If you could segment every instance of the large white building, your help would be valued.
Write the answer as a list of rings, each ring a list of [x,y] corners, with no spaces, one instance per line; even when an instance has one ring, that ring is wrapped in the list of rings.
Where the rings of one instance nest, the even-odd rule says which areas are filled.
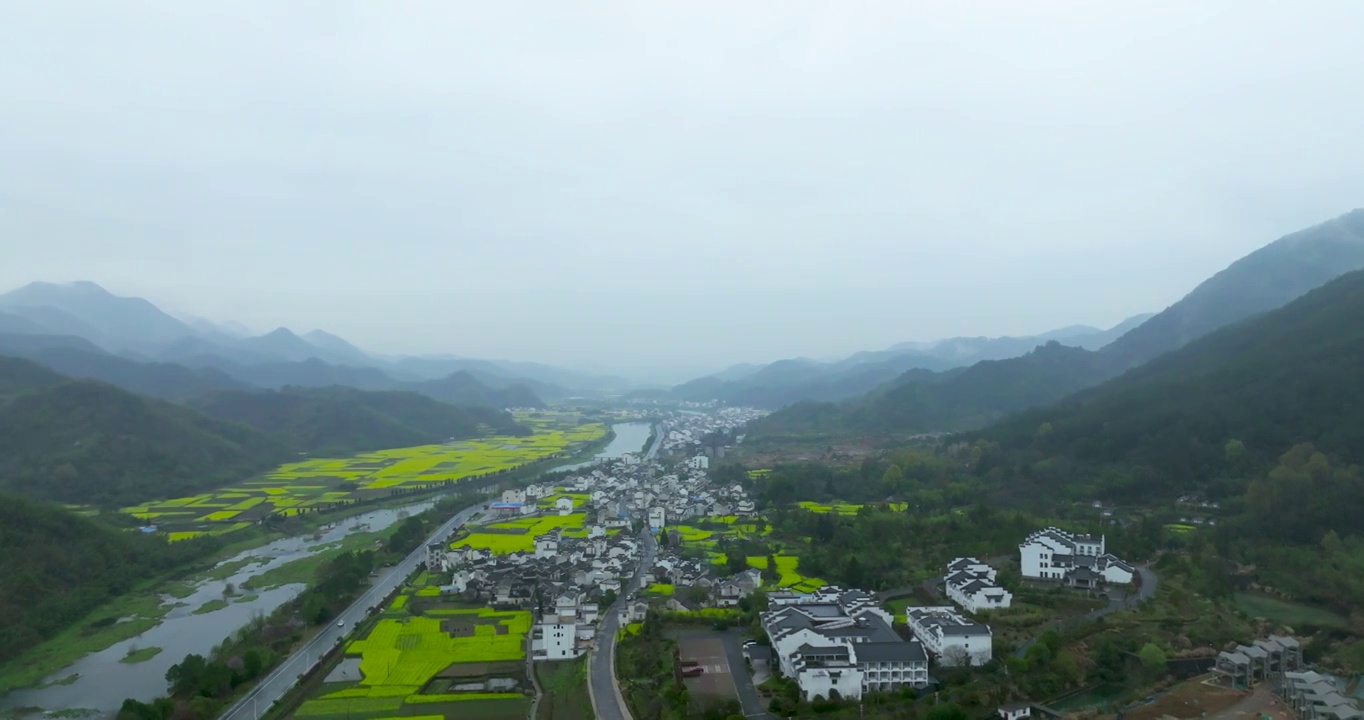
[[[1053,580],[1075,587],[1092,588],[1104,583],[1126,584],[1132,581],[1135,569],[1112,554],[1106,553],[1104,536],[1077,535],[1052,527],[1031,534],[1020,545],[1020,571],[1023,578]]]
[[[527,499],[527,494],[525,490],[521,489],[509,489],[503,491],[501,495],[502,502],[507,503],[525,503]]]
[[[698,455],[691,458],[687,463],[690,468],[704,470],[709,468],[709,458],[705,455]]]
[[[984,610],[1003,609],[1011,606],[1012,594],[996,584],[997,573],[994,568],[974,558],[959,558],[948,564],[944,581],[945,591],[949,598],[967,612],[974,613]]]
[[[805,699],[838,697],[857,700],[865,692],[895,690],[906,686],[923,687],[928,683],[928,659],[923,647],[918,641],[905,641],[892,629],[892,616],[876,604],[870,595],[861,591],[826,587],[808,595],[789,594],[761,615],[761,623],[771,642],[773,656],[783,674],[796,680]]]
[[[962,617],[953,608],[945,606],[906,608],[907,623],[916,638],[944,665],[950,666],[973,665],[980,666],[992,660],[992,633],[988,625],[980,624]]]
[[[651,507],[648,512],[648,522],[650,530],[657,531],[665,528],[666,514],[666,510],[662,507]]]

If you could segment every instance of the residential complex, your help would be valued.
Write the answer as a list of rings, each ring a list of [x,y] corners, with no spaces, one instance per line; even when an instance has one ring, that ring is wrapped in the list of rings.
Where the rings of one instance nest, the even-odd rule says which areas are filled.
[[[992,567],[974,558],[958,558],[948,564],[944,580],[945,592],[949,598],[967,612],[974,613],[984,610],[1003,609],[1010,607],[1013,595],[996,584],[997,571]]]
[[[805,699],[840,697],[846,699],[858,699],[866,692],[894,690],[908,686],[918,688],[928,685],[928,659],[921,642],[903,639],[892,629],[892,616],[876,604],[870,595],[860,590],[845,590],[830,586],[810,594],[785,593],[761,615],[761,623],[770,641],[774,659],[783,674],[797,682]]]
[[[945,666],[982,665],[989,662],[993,658],[992,632],[988,625],[977,623],[964,617],[951,607],[907,607],[906,621],[913,634],[934,657]]]
[[[1135,569],[1112,554],[1106,553],[1104,536],[1077,535],[1052,527],[1031,534],[1020,545],[1020,572],[1024,578],[1056,581],[1068,586],[1087,589],[1096,588],[1105,583],[1126,584],[1133,580]]]

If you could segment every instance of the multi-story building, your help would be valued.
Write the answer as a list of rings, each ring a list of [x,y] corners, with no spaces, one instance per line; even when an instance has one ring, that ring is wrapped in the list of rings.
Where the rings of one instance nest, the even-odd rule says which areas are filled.
[[[951,606],[907,607],[907,623],[914,635],[933,656],[946,666],[983,665],[992,659],[992,632],[988,626],[963,618]]]
[[[826,587],[808,595],[785,597],[761,615],[761,621],[771,643],[773,656],[783,674],[796,680],[805,699],[837,696],[847,699],[860,698],[864,692],[893,690],[907,686],[922,687],[928,683],[928,658],[920,642],[903,640],[892,628],[892,616],[876,604],[870,595],[861,591]]]
[[[1020,572],[1024,578],[1054,580],[1073,587],[1094,588],[1105,582],[1119,584],[1132,582],[1135,572],[1133,567],[1105,551],[1105,537],[1073,534],[1053,527],[1031,533],[1020,545]]]
[[[988,610],[1009,608],[1013,595],[996,584],[997,573],[994,568],[974,558],[959,558],[948,564],[944,582],[946,594],[965,611],[973,613]]]

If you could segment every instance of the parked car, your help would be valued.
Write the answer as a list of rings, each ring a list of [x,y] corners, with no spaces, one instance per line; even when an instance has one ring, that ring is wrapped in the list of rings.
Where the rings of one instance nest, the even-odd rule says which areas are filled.
[[[692,677],[700,675],[704,673],[704,667],[698,665],[699,666],[686,667],[682,669],[681,674],[686,677]]]

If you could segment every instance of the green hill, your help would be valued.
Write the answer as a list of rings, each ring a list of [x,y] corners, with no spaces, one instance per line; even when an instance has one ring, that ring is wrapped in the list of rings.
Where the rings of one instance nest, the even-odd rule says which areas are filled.
[[[1049,343],[1022,357],[978,363],[964,370],[937,374],[907,373],[860,398],[833,407],[795,407],[776,412],[751,426],[754,436],[814,433],[910,433],[977,429],[1014,413],[1059,402],[1062,398],[1116,376],[1219,328],[1279,307],[1349,271],[1364,268],[1364,210],[1356,210],[1341,217],[1282,238],[1246,256],[1204,282],[1179,301],[1096,352]]]
[[[286,388],[279,391],[237,392],[218,393],[192,402],[194,407],[213,417],[245,423],[259,430],[284,436],[294,450],[320,455],[346,455],[379,449],[436,443],[494,433],[519,435],[531,432],[505,412],[485,407],[449,405],[412,392],[372,392],[335,386],[327,388]]]
[[[1271,313],[1219,330],[1109,382],[1079,394],[1055,406],[1030,412],[966,438],[997,442],[996,462],[1004,463],[1019,479],[1018,491],[1031,492],[1066,485],[1079,494],[1129,499],[1148,499],[1202,491],[1221,496],[1243,491],[1255,472],[1271,466],[1296,443],[1307,443],[1345,463],[1364,463],[1364,270],[1344,276]],[[1364,487],[1352,498],[1337,499],[1364,517]],[[1065,473],[1023,472],[1043,459],[1053,468],[1069,468]]]
[[[11,495],[0,495],[0,557],[0,638],[0,659],[12,658],[116,596],[129,592],[141,581],[198,557],[217,541],[210,538],[171,545],[163,538],[117,529],[57,506]]]
[[[241,424],[212,419],[192,409],[142,397],[99,382],[69,380],[25,360],[0,357],[0,449],[0,490],[67,502],[119,504],[151,497],[176,496],[226,484],[279,464],[291,455],[284,441]]]

